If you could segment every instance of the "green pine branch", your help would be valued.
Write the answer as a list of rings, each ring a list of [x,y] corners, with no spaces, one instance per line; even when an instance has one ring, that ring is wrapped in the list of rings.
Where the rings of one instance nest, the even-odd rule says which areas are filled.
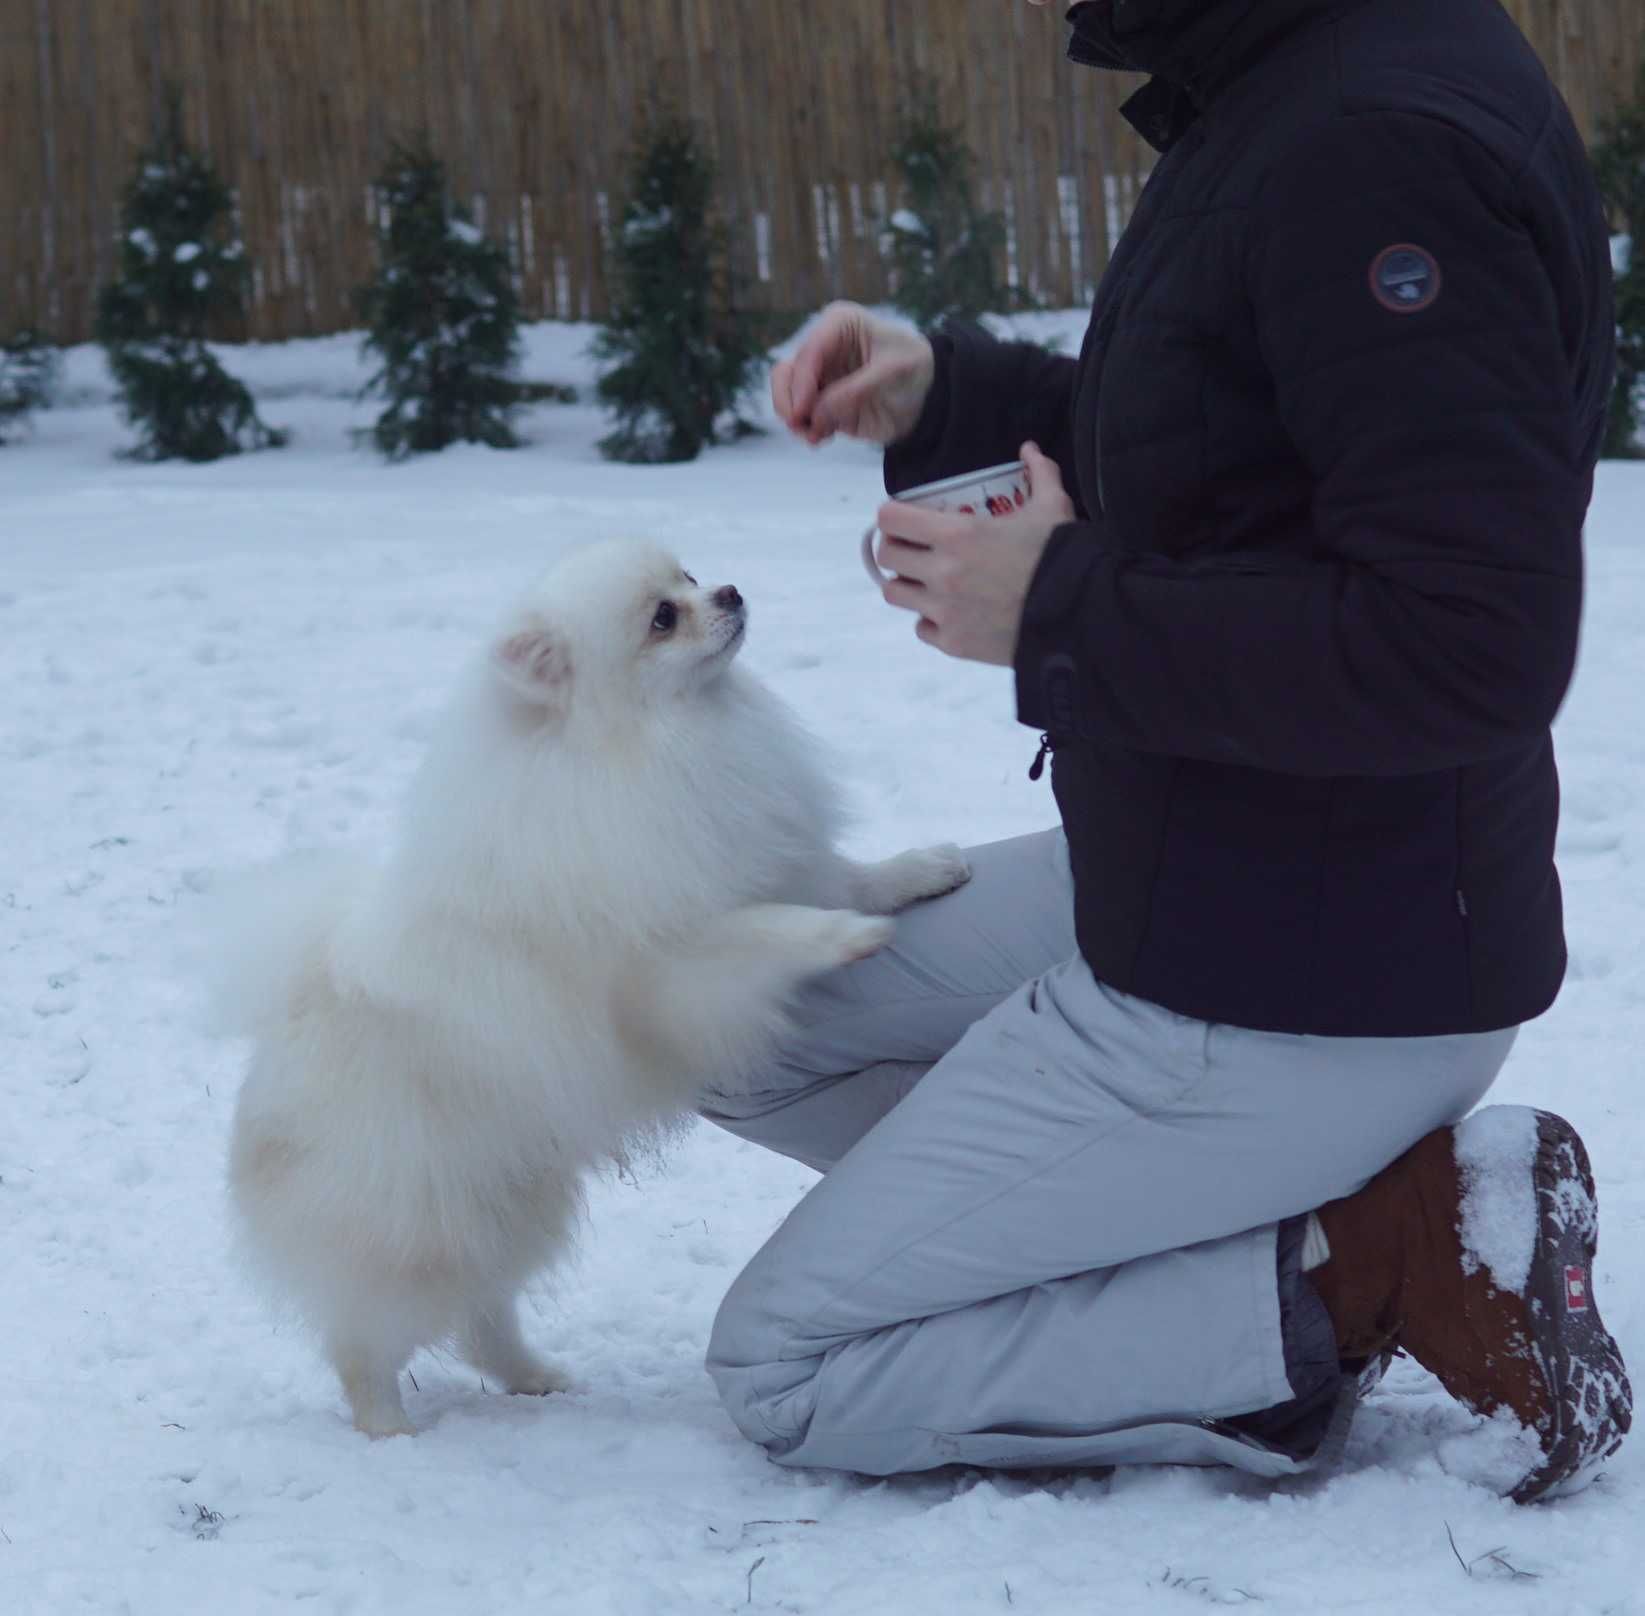
[[[440,450],[457,441],[479,442],[500,449],[519,445],[512,423],[520,392],[513,376],[519,357],[519,309],[506,251],[474,226],[465,212],[451,203],[444,165],[423,137],[396,145],[374,188],[379,211],[379,271],[357,298],[368,332],[364,345],[378,363],[365,391],[388,399],[372,431],[378,449],[390,459]]]
[[[739,411],[766,365],[766,322],[741,304],[724,228],[713,207],[714,169],[694,128],[673,114],[663,114],[645,131],[632,158],[629,193],[618,220],[610,250],[611,309],[591,351],[606,364],[596,394],[616,419],[600,447],[610,459],[646,463],[692,460],[708,445],[755,430]]]
[[[171,92],[152,142],[142,152],[122,200],[117,276],[100,292],[95,335],[106,350],[126,417],[139,433],[138,458],[207,461],[248,449],[278,446],[285,436],[261,422],[248,389],[225,371],[207,345],[206,332],[214,322],[240,318],[249,272],[233,213],[233,196],[207,157],[193,150],[184,138],[180,99]]]
[[[1030,301],[1003,281],[999,271],[1005,260],[1007,233],[1001,216],[981,209],[974,196],[974,159],[961,131],[944,120],[933,88],[918,85],[908,96],[909,110],[891,154],[901,179],[902,203],[884,224],[882,239],[892,265],[895,305],[924,331],[951,317],[971,318],[1024,306]]]
[[[1603,453],[1610,457],[1637,457],[1639,453],[1641,384],[1645,381],[1645,69],[1641,68],[1634,100],[1620,108],[1603,128],[1591,154],[1600,188],[1615,225],[1631,240],[1627,263],[1618,270],[1615,287],[1618,345],[1618,362]]]

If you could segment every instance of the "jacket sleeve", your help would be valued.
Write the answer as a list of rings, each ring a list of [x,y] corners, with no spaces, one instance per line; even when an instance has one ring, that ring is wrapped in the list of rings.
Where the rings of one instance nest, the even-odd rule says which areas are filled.
[[[1591,486],[1552,282],[1496,159],[1445,124],[1416,115],[1350,116],[1271,176],[1253,208],[1246,283],[1279,417],[1313,486],[1312,505],[1257,548],[1196,559],[1132,553],[1100,523],[1072,523],[1053,534],[1029,594],[1015,660],[1022,721],[1145,751],[1304,775],[1394,775],[1447,769],[1516,750],[1547,729],[1571,679],[1580,613],[1582,521]],[[1418,248],[1436,271],[1416,288],[1412,310],[1386,307],[1399,289],[1372,271],[1388,247]]]
[[[884,483],[892,496],[922,483],[1018,459],[1022,442],[1033,440],[1059,464],[1066,489],[1075,490],[1072,444],[1073,398],[1078,365],[1072,357],[1053,354],[1033,343],[1004,343],[970,322],[949,321],[931,337],[937,367],[922,415],[909,435],[886,449]]]

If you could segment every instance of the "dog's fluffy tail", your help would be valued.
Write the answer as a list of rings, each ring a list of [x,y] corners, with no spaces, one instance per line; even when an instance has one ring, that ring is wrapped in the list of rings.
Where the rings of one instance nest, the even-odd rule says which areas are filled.
[[[354,851],[336,849],[293,854],[228,878],[216,887],[191,940],[207,1028],[220,1036],[252,1036],[288,1010],[294,988],[303,972],[324,967],[341,920],[370,872],[370,864]]]

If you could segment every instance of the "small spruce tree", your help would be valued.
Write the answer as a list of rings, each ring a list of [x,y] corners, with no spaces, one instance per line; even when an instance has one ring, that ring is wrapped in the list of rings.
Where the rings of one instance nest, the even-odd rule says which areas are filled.
[[[973,158],[961,131],[943,121],[934,91],[927,86],[913,90],[909,111],[892,152],[903,186],[902,204],[886,223],[883,240],[892,264],[895,305],[925,331],[949,316],[970,318],[1020,305],[1024,300],[998,278],[1006,244],[1006,228],[999,215],[982,211],[973,197]]]
[[[225,371],[205,342],[208,325],[241,316],[248,267],[233,217],[233,196],[208,159],[192,150],[184,141],[180,101],[174,93],[169,100],[152,144],[142,153],[122,204],[118,276],[100,293],[95,334],[105,348],[127,418],[140,434],[138,458],[207,461],[244,450],[279,445],[285,437],[259,420],[249,390]]]
[[[519,355],[518,302],[505,249],[483,235],[450,199],[444,166],[423,138],[395,147],[374,188],[379,211],[379,271],[358,297],[369,331],[364,344],[380,365],[365,389],[389,400],[373,429],[374,442],[389,459],[439,450],[460,439],[508,449],[519,444],[510,422],[519,397],[512,374]]]
[[[56,374],[58,353],[40,334],[24,327],[0,345],[0,445],[4,444],[7,430],[26,421],[30,412],[46,405]]]
[[[1617,225],[1630,242],[1616,274],[1618,361],[1604,452],[1609,457],[1631,457],[1639,454],[1640,392],[1645,376],[1645,71],[1642,67],[1634,102],[1621,108],[1603,129],[1592,154],[1601,191]]]
[[[598,382],[598,396],[615,417],[617,426],[599,445],[610,459],[646,463],[690,460],[719,440],[727,414],[732,436],[757,430],[738,413],[766,364],[765,322],[741,304],[724,228],[713,209],[714,168],[690,123],[664,114],[643,135],[632,161],[629,193],[618,222],[611,254],[612,309],[592,348],[596,358],[611,363]]]

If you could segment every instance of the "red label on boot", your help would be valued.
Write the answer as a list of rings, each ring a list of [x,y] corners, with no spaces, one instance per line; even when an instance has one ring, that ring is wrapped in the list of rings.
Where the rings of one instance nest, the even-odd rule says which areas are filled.
[[[1578,1266],[1569,1266],[1565,1272],[1567,1307],[1569,1311],[1586,1311],[1589,1307],[1588,1281],[1585,1270]]]

